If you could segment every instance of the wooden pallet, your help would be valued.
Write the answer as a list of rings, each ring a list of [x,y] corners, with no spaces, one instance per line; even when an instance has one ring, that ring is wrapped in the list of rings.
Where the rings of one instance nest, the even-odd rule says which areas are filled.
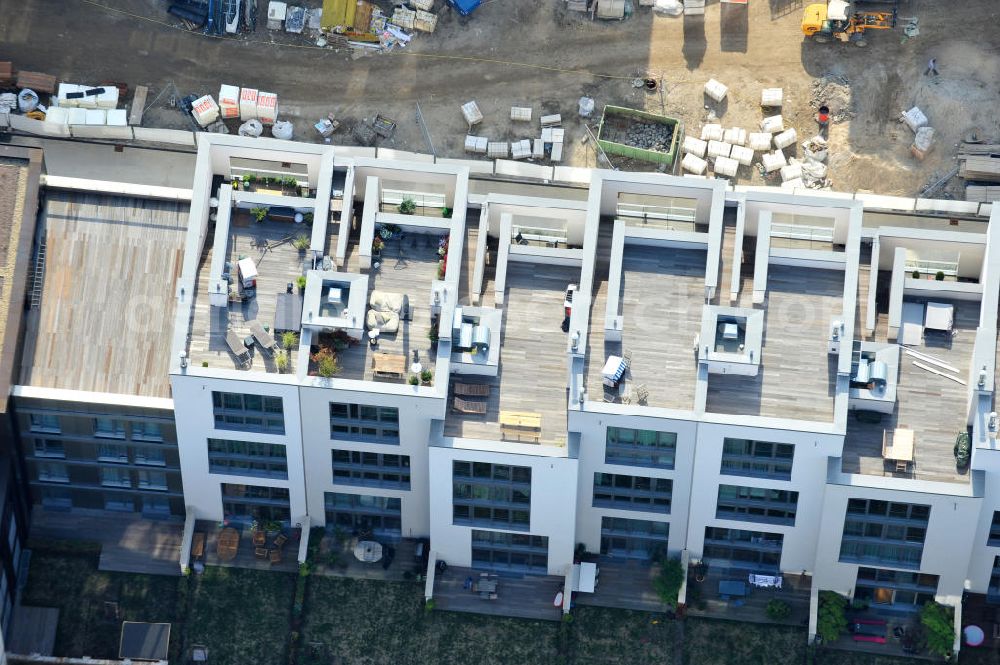
[[[960,168],[959,175],[966,180],[980,180],[992,182],[1000,182],[1000,158],[996,158],[987,156],[968,156],[962,162]]]
[[[993,186],[981,185],[966,185],[965,200],[970,202],[987,203],[996,201],[1000,201],[1000,185]]]

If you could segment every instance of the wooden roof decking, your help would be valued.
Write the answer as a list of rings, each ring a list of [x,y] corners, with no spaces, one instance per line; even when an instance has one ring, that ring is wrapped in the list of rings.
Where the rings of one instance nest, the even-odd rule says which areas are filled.
[[[709,374],[706,410],[710,412],[832,422],[836,379],[836,357],[827,354],[827,341],[831,316],[842,314],[844,274],[839,271],[810,269],[771,265],[768,272],[768,294],[765,312],[765,327],[759,372],[755,377]],[[744,280],[743,289],[752,288],[752,280]]]
[[[29,312],[21,370],[21,383],[41,387],[161,397],[171,396],[168,369],[175,308],[174,291],[181,267],[188,215],[187,204],[130,198],[50,192],[46,200],[43,223],[46,246],[45,275],[40,307]]]
[[[891,415],[884,415],[879,423],[862,422],[850,414],[848,421],[842,461],[843,472],[947,482],[968,482],[969,476],[956,470],[953,448],[957,434],[965,430],[969,387],[915,366],[912,362],[921,360],[907,355],[904,347],[901,351],[896,407]],[[939,300],[954,305],[954,334],[925,332],[924,340],[914,350],[958,369],[958,373],[947,372],[968,383],[970,366],[979,316],[979,302]],[[894,468],[882,459],[882,434],[897,427],[908,428],[914,430],[914,462],[906,473],[894,474]],[[888,321],[886,312],[879,312],[874,340],[886,342]]]
[[[486,381],[492,388],[485,415],[469,415],[451,411],[450,397],[444,431],[445,436],[501,440],[500,411],[541,413],[540,444],[565,445],[568,391],[566,365],[567,335],[561,328],[564,316],[563,304],[567,285],[579,283],[579,269],[522,263],[509,263],[507,270],[504,319],[502,328],[499,375]]]
[[[693,350],[693,340],[700,330],[704,302],[706,251],[632,246],[624,249],[621,288],[621,310],[624,321],[622,343],[604,341],[605,310],[607,299],[607,280],[599,281],[591,313],[587,371],[588,399],[601,401],[603,392],[601,371],[608,356],[631,352],[633,360],[625,377],[624,395],[630,396],[633,387],[645,385],[649,392],[647,404],[651,406],[689,410],[693,409],[697,375],[697,365]]]

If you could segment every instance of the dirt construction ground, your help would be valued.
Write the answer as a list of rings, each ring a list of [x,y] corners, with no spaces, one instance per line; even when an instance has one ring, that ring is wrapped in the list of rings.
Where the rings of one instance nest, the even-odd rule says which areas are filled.
[[[387,147],[430,153],[414,111],[419,101],[437,156],[462,158],[466,129],[459,105],[474,98],[485,116],[475,133],[499,140],[538,137],[538,125],[509,121],[510,105],[532,105],[535,115],[562,113],[567,139],[564,164],[595,167],[597,160],[576,109],[582,94],[595,98],[599,112],[606,103],[639,108],[680,118],[689,134],[697,134],[711,109],[717,112],[723,125],[754,129],[761,118],[760,93],[763,87],[783,87],[785,125],[796,128],[801,140],[815,134],[813,82],[829,74],[848,87],[833,96],[838,103],[849,98],[853,117],[831,126],[830,176],[834,190],[910,195],[954,166],[955,145],[972,129],[988,140],[1000,139],[1000,3],[995,0],[901,0],[899,28],[869,34],[867,47],[805,42],[800,27],[803,3],[793,0],[749,0],[748,6],[709,1],[704,17],[662,17],[641,6],[626,21],[600,22],[566,10],[563,0],[488,0],[468,19],[436,3],[440,17],[435,34],[417,34],[410,45],[387,54],[361,54],[348,47],[316,49],[309,40],[265,30],[266,0],[256,33],[235,38],[210,38],[183,30],[166,12],[167,0],[0,0],[0,60],[13,60],[16,68],[44,71],[74,82],[120,81],[151,86],[150,99],[173,83],[180,95],[217,93],[220,82],[261,88],[279,94],[279,115],[294,122],[298,140],[319,140],[311,123],[331,112],[346,124],[333,143],[352,144],[350,126],[379,112],[396,120],[399,128]],[[899,113],[917,104],[937,131],[937,145],[923,163],[910,156],[911,131],[898,122]],[[167,106],[168,92],[147,113],[144,126],[190,128],[182,113]],[[711,77],[730,86],[728,100],[707,110],[702,86]],[[664,95],[635,89],[631,81],[640,73],[663,80]],[[920,35],[906,40],[901,29],[910,17],[918,17]],[[763,183],[756,168],[743,167],[738,182]],[[923,76],[929,58],[936,57],[941,76]],[[961,199],[961,180],[954,178],[950,190]],[[621,168],[652,167],[615,162]],[[305,6],[320,6],[320,0],[304,0]]]

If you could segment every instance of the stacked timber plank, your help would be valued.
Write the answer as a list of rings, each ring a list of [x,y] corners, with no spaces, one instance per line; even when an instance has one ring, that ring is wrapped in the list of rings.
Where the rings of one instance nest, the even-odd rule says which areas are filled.
[[[50,75],[38,72],[25,71],[21,70],[17,76],[17,88],[28,88],[37,92],[51,94],[55,93],[56,87],[56,80],[55,76]]]
[[[994,182],[1000,182],[1000,157],[992,157],[989,155],[959,155],[960,165],[959,176],[967,180]]]
[[[965,200],[971,202],[988,203],[996,201],[1000,201],[1000,185],[993,186],[987,185],[966,185]]]

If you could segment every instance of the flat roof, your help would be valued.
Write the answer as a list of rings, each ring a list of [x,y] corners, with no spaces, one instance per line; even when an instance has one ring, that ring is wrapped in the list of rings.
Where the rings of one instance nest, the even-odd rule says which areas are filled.
[[[764,338],[759,373],[754,377],[716,374],[709,374],[706,408],[709,412],[827,422],[832,422],[834,415],[837,357],[826,352],[831,317],[841,314],[843,306],[844,271],[769,265]],[[744,279],[743,289],[752,289],[752,280]]]
[[[45,250],[44,275],[39,306],[29,310],[19,383],[39,387],[159,397],[170,396],[169,358],[176,301],[174,291],[181,269],[189,207],[183,203],[78,193],[48,192],[41,221]]]
[[[626,245],[623,250],[620,290],[620,312],[623,319],[622,342],[604,340],[604,332],[608,282],[602,278],[597,280],[597,291],[591,315],[586,374],[592,400],[602,399],[601,391],[614,401],[620,401],[642,385],[649,391],[645,403],[650,406],[689,410],[694,409],[698,369],[692,342],[700,331],[705,295],[705,277],[707,250]],[[631,354],[631,365],[616,399],[614,390],[602,390],[602,369],[609,355],[621,356],[625,353]]]

